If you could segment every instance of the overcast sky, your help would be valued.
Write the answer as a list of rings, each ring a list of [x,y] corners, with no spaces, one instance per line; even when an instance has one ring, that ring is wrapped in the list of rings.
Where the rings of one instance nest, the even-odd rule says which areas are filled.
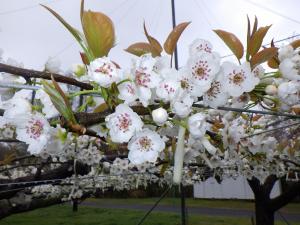
[[[4,51],[4,56],[13,58],[24,63],[27,68],[43,69],[43,65],[49,56],[54,56],[60,59],[65,70],[74,63],[80,63],[79,53],[80,49],[75,40],[53,16],[43,8],[39,6],[40,2],[52,8],[65,18],[74,27],[80,28],[79,12],[80,0],[54,0],[50,1],[40,0],[0,0],[0,46]],[[266,25],[273,24],[266,39],[269,42],[273,37],[277,40],[300,33],[300,1],[296,0],[176,0],[176,22],[193,21],[179,40],[179,64],[183,65],[187,58],[189,44],[196,38],[203,38],[208,40],[214,45],[214,49],[219,52],[222,56],[230,54],[230,50],[226,47],[212,31],[212,29],[223,29],[235,33],[245,44],[246,28],[246,15],[253,19],[255,14],[258,18],[260,25]],[[108,15],[114,21],[117,38],[117,46],[110,52],[110,57],[125,68],[130,61],[131,55],[122,50],[135,42],[146,40],[143,33],[142,24],[145,19],[150,34],[163,43],[172,28],[171,17],[171,0],[86,0],[86,8],[95,11],[100,11]]]

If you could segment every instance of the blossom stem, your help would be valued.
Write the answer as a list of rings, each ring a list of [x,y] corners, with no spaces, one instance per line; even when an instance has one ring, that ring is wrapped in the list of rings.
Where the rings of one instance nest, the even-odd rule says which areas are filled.
[[[182,173],[184,154],[184,144],[186,128],[182,126],[179,127],[179,128],[177,144],[175,152],[174,161],[173,181],[173,183],[178,185],[179,183],[180,185],[182,177]]]
[[[69,98],[73,98],[80,95],[93,94],[97,94],[101,95],[99,90],[83,90],[85,91],[80,91],[73,93],[69,95]]]

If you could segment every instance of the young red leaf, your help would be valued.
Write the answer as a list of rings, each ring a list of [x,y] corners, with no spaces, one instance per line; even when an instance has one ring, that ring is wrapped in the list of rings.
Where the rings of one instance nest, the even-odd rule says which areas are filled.
[[[149,43],[141,42],[137,42],[139,43],[135,43],[131,45],[126,49],[125,50],[125,51],[137,56],[140,56],[147,53],[151,53],[151,45]]]
[[[190,23],[191,22],[185,22],[176,26],[171,32],[168,36],[164,44],[164,48],[166,52],[167,53],[171,55],[172,55],[174,51],[179,38],[180,37],[182,33]]]
[[[300,47],[300,39],[296,40],[290,43],[291,46],[295,49],[299,47]]]
[[[151,50],[152,56],[160,56],[163,49],[161,45],[156,39],[149,35],[147,30],[146,28],[145,21],[143,26],[144,28],[144,32],[151,47]]]
[[[253,56],[252,57],[250,61],[251,67],[253,69],[258,65],[259,65],[273,58],[277,54],[278,48],[274,47],[269,47],[271,48],[266,48],[257,53]]]
[[[229,32],[221,30],[214,30],[214,31],[224,42],[231,50],[235,56],[239,59],[243,58],[244,48],[240,40],[233,34]]]
[[[253,34],[252,35],[249,46],[248,50],[250,55],[252,56],[256,54],[259,50],[260,49],[264,38],[267,32],[271,26],[271,25],[269,26],[261,27]]]

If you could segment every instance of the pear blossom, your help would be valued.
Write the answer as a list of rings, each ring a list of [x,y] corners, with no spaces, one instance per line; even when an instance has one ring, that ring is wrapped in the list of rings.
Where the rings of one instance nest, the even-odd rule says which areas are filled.
[[[32,154],[37,154],[41,152],[45,147],[50,138],[50,133],[49,135],[50,128],[51,128],[49,123],[48,122],[42,114],[36,112],[36,113],[28,115],[20,116],[19,116],[12,121],[16,128],[17,139],[24,142],[28,144],[28,148],[27,150]]]
[[[166,110],[163,108],[161,107],[152,111],[152,116],[153,120],[156,124],[160,126],[164,124],[167,120],[168,118],[168,114]]]
[[[182,118],[183,118],[187,117],[190,113],[192,109],[192,106],[194,102],[194,100],[191,96],[191,95],[184,91],[180,91],[174,99],[172,103],[171,104],[172,112],[173,112],[178,116]]]
[[[125,82],[124,82],[119,85],[118,86],[119,94],[118,96],[122,101],[123,99],[125,104],[130,104],[137,100],[138,96],[137,93],[137,89],[134,83],[135,82],[127,81]]]
[[[107,57],[102,57],[104,58],[98,58],[91,62],[88,68],[88,78],[92,81],[93,81],[97,82],[100,86],[105,87],[110,87],[110,86],[113,82],[117,82],[121,80],[121,76],[119,70],[113,62]]]
[[[60,69],[61,63],[59,59],[55,57],[49,57],[45,65],[45,70],[51,73],[59,73]]]
[[[212,44],[208,41],[203,39],[195,39],[191,44],[189,48],[189,52],[190,56],[192,56],[199,53],[212,53],[212,48],[213,48]]]
[[[146,129],[136,133],[136,135],[132,138],[128,144],[129,154],[128,153],[128,158],[132,164],[137,165],[141,164],[145,162],[154,162],[156,161],[159,154],[165,147],[165,143],[163,140],[157,133],[146,128]]]
[[[213,108],[217,108],[217,107],[225,105],[227,103],[229,96],[227,92],[224,87],[224,76],[222,72],[219,72],[216,79],[212,82],[210,87],[209,90],[204,93],[203,98],[203,104],[209,106]]]
[[[189,71],[187,67],[181,67],[178,72],[178,78],[177,78],[181,85],[181,89],[188,93],[192,96],[197,96],[197,93],[195,93],[196,87],[195,89],[195,85],[192,79],[192,75]]]
[[[298,55],[295,56],[291,58],[287,58],[280,62],[279,67],[280,73],[281,71],[282,77],[283,77],[290,80],[300,80],[300,73],[299,69],[300,61],[300,56]]]
[[[192,80],[195,85],[195,92],[197,96],[200,96],[210,88],[210,85],[219,71],[220,67],[220,59],[215,57],[214,55],[208,53],[205,53],[201,54],[197,54],[190,57],[187,63],[187,65],[190,75],[191,73]]]
[[[149,54],[145,54],[140,57],[135,63],[134,61],[134,68],[132,69],[132,73],[134,77],[134,82],[136,86],[137,90],[137,94],[141,103],[146,107],[148,105],[152,95],[151,89],[156,87],[160,84],[161,78],[158,73],[155,72],[157,68],[154,67],[156,63],[156,60]]]
[[[188,127],[191,135],[195,138],[199,138],[203,137],[206,133],[206,130],[208,130],[210,126],[209,125],[206,121],[206,115],[202,113],[197,113],[189,117],[188,122]]]
[[[178,75],[176,70],[170,70],[164,72],[167,73],[162,75],[166,78],[162,80],[159,85],[156,89],[156,93],[158,98],[163,100],[164,102],[168,102],[173,100],[176,96],[176,94],[179,90],[181,87],[181,86],[180,82],[176,79],[177,75]]]
[[[115,112],[106,117],[105,122],[106,120],[106,125],[109,130],[109,133],[111,138],[113,142],[119,143],[128,142],[135,132],[139,131],[142,129],[143,123],[141,119],[138,114],[133,111],[128,105],[124,104],[119,104],[116,108]]]
[[[278,57],[280,61],[282,61],[287,58],[291,58],[292,57],[294,52],[294,48],[290,45],[287,45],[280,47],[278,51]]]
[[[2,107],[5,111],[4,113],[4,117],[8,118],[13,120],[15,118],[19,116],[17,115],[26,115],[30,113],[31,113],[32,109],[31,109],[32,107],[28,100],[21,98],[16,97],[2,103]]]
[[[253,90],[258,83],[259,83],[260,79],[254,75],[255,74],[251,72],[250,64],[247,62],[239,66],[234,64],[230,62],[224,62],[222,66],[224,73],[225,78],[224,81],[224,86],[225,88],[231,96],[236,97],[240,96],[241,95],[245,92],[249,92]]]
[[[300,91],[300,83],[296,81],[288,81],[290,82],[285,82],[281,83],[278,87],[278,96],[282,102],[290,106],[294,105],[299,103],[300,97],[299,95]]]

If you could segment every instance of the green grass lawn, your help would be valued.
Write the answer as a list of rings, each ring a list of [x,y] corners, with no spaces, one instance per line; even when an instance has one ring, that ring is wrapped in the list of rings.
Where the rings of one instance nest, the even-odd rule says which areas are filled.
[[[254,210],[254,202],[249,200],[218,200],[204,199],[200,199],[186,198],[186,205],[189,207],[201,207],[218,208],[235,209],[239,209]],[[143,204],[150,205],[155,203],[158,198],[121,198],[111,199],[113,198],[105,199],[107,198],[101,199],[96,199],[92,198],[87,200],[88,201],[99,202],[99,204],[111,203],[118,204]],[[279,211],[287,213],[300,213],[300,203],[291,203],[286,206]],[[163,205],[180,205],[180,198],[165,198],[158,204]]]
[[[90,207],[80,206],[78,212],[73,213],[70,205],[58,205],[29,212],[15,215],[8,217],[0,221],[0,225],[133,225],[137,224],[145,213],[144,211],[111,209],[102,209]],[[213,216],[215,217],[196,215],[189,215],[188,220],[188,225],[251,225],[250,218],[237,218]],[[175,213],[164,213],[152,212],[145,222],[142,224],[147,225],[180,225],[180,215]],[[286,225],[282,222],[277,222],[276,225]],[[292,225],[300,225],[300,223],[293,222]]]

